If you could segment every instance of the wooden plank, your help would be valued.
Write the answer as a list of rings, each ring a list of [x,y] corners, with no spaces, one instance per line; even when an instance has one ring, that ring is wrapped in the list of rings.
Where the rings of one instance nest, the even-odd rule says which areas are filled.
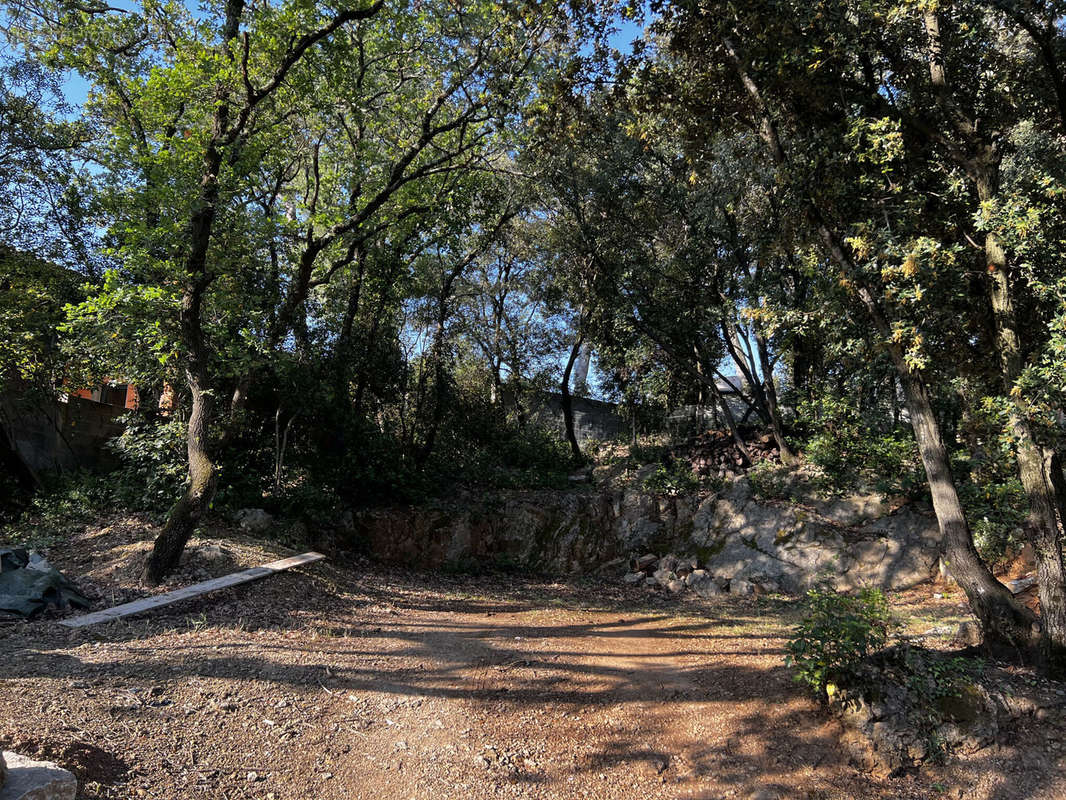
[[[315,562],[324,559],[324,555],[313,551],[283,559],[235,573],[201,582],[169,592],[144,598],[107,609],[59,621],[62,625],[72,628],[77,628],[118,619],[147,611],[214,591],[252,581],[294,567]]]

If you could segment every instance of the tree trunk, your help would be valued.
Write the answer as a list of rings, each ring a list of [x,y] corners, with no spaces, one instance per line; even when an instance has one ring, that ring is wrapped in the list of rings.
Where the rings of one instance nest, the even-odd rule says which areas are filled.
[[[176,567],[187,540],[211,504],[216,486],[214,462],[209,454],[209,441],[214,415],[214,397],[207,367],[208,360],[202,331],[202,301],[212,277],[206,265],[219,197],[219,175],[223,160],[223,142],[229,125],[230,111],[225,85],[220,82],[216,88],[216,102],[211,134],[203,155],[199,196],[189,223],[189,250],[184,264],[187,277],[179,312],[179,337],[186,361],[186,373],[192,399],[192,408],[186,436],[189,467],[189,482],[184,495],[173,507],[146,563],[142,577],[149,584],[156,585]],[[227,47],[238,36],[240,17],[244,8],[244,0],[227,0],[222,43]]]
[[[1000,358],[1004,390],[1013,401],[1008,423],[1016,441],[1015,447],[1019,476],[1029,504],[1029,513],[1024,529],[1034,548],[1038,570],[1038,593],[1040,598],[1044,655],[1052,671],[1066,673],[1066,575],[1059,529],[1058,502],[1052,470],[1055,459],[1034,438],[1022,398],[1014,392],[1016,382],[1023,372],[1024,364],[1013,301],[1005,252],[994,233],[988,232],[985,238],[985,255],[990,278],[990,294],[996,331],[996,346]],[[979,198],[984,202],[994,195],[994,176],[984,175],[978,179]]]
[[[150,585],[157,585],[177,566],[187,541],[209,508],[216,489],[216,470],[206,445],[214,412],[214,398],[210,392],[205,391],[197,379],[190,375],[189,379],[192,401],[187,437],[187,450],[189,466],[189,483],[184,494],[172,508],[162,531],[156,539],[142,576],[143,580]]]
[[[565,435],[571,449],[574,461],[580,464],[585,460],[577,439],[575,430],[572,399],[569,386],[572,373],[584,339],[584,333],[579,331],[578,335],[571,349],[560,385],[562,411],[564,419]]]
[[[794,452],[789,445],[785,436],[776,389],[773,376],[773,369],[769,356],[765,338],[757,329],[755,335],[758,355],[765,385],[764,391],[771,422],[772,432],[779,451],[782,463],[788,465],[795,464],[798,460]]]
[[[966,593],[971,607],[987,634],[1001,644],[1024,650],[1030,649],[1034,643],[1034,617],[1025,607],[1015,602],[1010,592],[990,572],[977,553],[950,469],[950,462],[924,382],[908,369],[905,374],[901,370],[901,379],[912,426],[925,470],[950,572]]]
[[[988,638],[1011,647],[1031,649],[1035,642],[1034,618],[990,572],[977,553],[950,469],[950,463],[924,379],[910,368],[899,345],[894,341],[892,328],[877,298],[866,284],[861,271],[844,249],[840,239],[828,224],[815,197],[807,193],[803,198],[808,219],[818,233],[831,257],[854,284],[858,295],[880,338],[888,350],[901,381],[912,425],[927,477],[944,548],[953,575],[963,589]],[[723,36],[722,43],[757,111],[760,134],[776,163],[787,173],[789,162],[768,107],[757,85],[748,73],[732,41]]]

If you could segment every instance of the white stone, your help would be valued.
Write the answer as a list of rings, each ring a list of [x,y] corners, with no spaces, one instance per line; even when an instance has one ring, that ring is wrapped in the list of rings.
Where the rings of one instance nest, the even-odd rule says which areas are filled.
[[[77,782],[73,774],[52,762],[35,760],[10,752],[3,752],[2,757],[7,769],[6,779],[0,791],[0,800],[74,800],[77,790]]]
[[[240,527],[244,530],[254,532],[261,532],[270,528],[274,521],[272,516],[263,509],[251,508],[238,510],[235,515]]]

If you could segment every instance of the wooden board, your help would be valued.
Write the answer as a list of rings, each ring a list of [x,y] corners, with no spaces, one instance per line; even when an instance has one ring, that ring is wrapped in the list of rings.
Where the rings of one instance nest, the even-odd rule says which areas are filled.
[[[186,587],[162,594],[144,598],[108,609],[62,620],[60,624],[72,628],[77,628],[118,619],[202,595],[206,593],[252,581],[294,567],[315,562],[324,559],[324,555],[312,551],[273,562],[257,567],[194,584]]]

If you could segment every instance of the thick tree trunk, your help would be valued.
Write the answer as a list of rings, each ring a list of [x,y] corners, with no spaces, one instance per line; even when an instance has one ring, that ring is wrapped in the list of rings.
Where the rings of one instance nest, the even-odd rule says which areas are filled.
[[[189,483],[183,496],[171,509],[163,530],[157,538],[144,570],[143,580],[152,585],[158,584],[177,567],[187,541],[209,508],[216,489],[216,468],[209,454],[207,443],[214,412],[214,400],[212,394],[204,390],[196,378],[190,376],[189,381],[192,397],[191,411],[188,425],[187,448],[189,467]]]
[[[1010,592],[993,576],[976,551],[951,472],[949,459],[923,377],[910,368],[899,345],[894,341],[892,328],[878,299],[866,284],[861,271],[845,251],[840,239],[828,225],[815,196],[804,197],[808,219],[818,233],[831,257],[855,285],[858,295],[882,341],[888,349],[901,380],[912,425],[928,480],[944,548],[953,575],[963,589],[988,638],[1000,644],[1032,650],[1037,634],[1032,613],[1015,601]],[[732,41],[724,36],[722,42],[757,110],[760,134],[778,165],[787,172],[789,162],[768,107],[757,85],[749,74]]]

